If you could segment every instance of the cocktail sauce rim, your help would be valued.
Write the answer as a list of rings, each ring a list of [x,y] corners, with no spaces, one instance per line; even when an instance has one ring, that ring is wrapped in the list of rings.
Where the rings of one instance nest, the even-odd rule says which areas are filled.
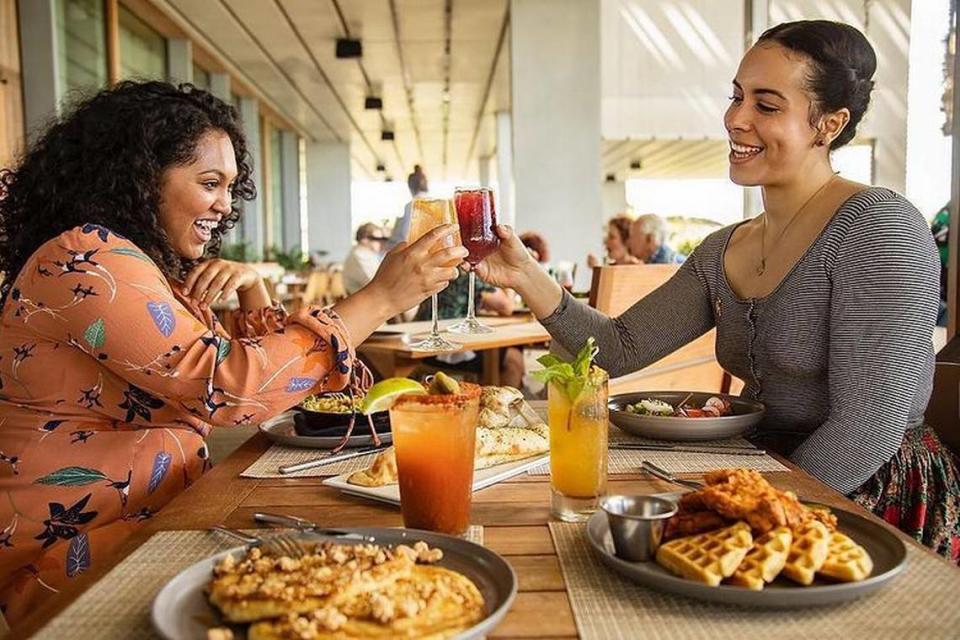
[[[392,408],[397,408],[403,405],[448,405],[452,406],[461,404],[466,405],[474,400],[478,400],[481,393],[482,387],[476,384],[467,382],[460,382],[461,393],[457,394],[414,394],[412,393],[404,394],[396,398]]]

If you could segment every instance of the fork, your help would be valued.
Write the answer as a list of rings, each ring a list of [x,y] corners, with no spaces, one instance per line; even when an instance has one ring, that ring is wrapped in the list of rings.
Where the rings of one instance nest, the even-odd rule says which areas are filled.
[[[272,555],[283,556],[299,559],[306,555],[307,551],[301,541],[290,534],[285,532],[279,532],[267,537],[261,537],[248,534],[223,526],[217,525],[209,528],[211,531],[215,531],[241,541],[251,547],[259,547]]]
[[[703,484],[696,481],[679,478],[651,462],[644,460],[640,466],[641,471],[646,472],[664,481],[680,486],[696,490],[703,488]]]

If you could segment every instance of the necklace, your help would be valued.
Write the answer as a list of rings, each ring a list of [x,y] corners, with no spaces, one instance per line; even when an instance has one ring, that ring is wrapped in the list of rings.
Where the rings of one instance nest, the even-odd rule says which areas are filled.
[[[777,236],[771,246],[776,246],[790,227],[794,221],[798,218],[800,213],[819,195],[831,184],[838,174],[836,171],[823,185],[819,188],[800,206]],[[761,276],[765,273],[767,256],[765,246],[765,240],[767,229],[767,215],[764,211],[762,221],[763,225],[761,237],[761,259],[756,271],[757,277]]]

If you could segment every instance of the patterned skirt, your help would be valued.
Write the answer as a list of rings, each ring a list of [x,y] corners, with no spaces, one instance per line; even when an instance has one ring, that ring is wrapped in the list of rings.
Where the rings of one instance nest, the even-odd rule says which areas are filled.
[[[956,564],[960,564],[960,459],[942,444],[932,428],[925,426],[907,431],[899,452],[870,479],[850,495],[851,499]]]

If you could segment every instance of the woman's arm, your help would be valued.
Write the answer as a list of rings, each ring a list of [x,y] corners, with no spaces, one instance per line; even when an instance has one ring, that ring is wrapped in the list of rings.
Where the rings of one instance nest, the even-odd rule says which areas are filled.
[[[829,347],[830,414],[827,420],[793,452],[792,461],[836,489],[847,494],[860,486],[895,455],[901,445],[912,405],[921,386],[929,383],[933,361],[931,337],[937,310],[938,284],[938,262],[932,239],[920,213],[900,198],[877,203],[859,214],[840,243],[833,260]]]
[[[669,281],[639,301],[618,317],[612,318],[576,300],[562,289],[529,255],[510,228],[501,226],[497,229],[501,240],[501,249],[478,266],[479,275],[486,281],[515,288],[551,335],[565,350],[575,353],[590,336],[594,337],[600,349],[596,362],[615,377],[641,369],[665,356],[705,333],[715,325],[707,287],[697,272],[697,260],[692,256]]]

